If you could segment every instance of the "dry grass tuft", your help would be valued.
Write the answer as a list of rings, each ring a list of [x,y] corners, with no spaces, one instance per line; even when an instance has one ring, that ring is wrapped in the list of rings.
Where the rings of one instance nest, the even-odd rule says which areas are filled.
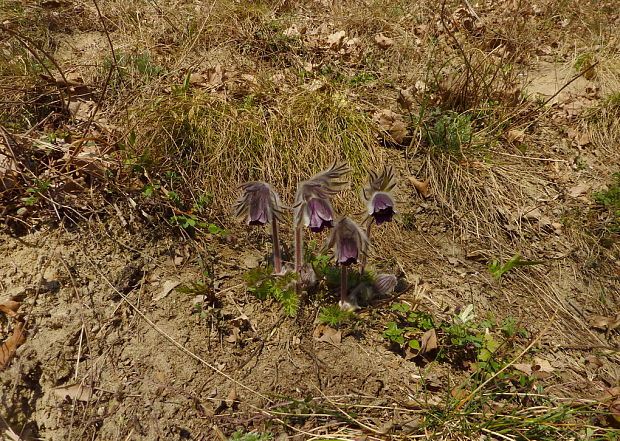
[[[353,176],[356,183],[365,178],[366,171],[376,159],[374,134],[367,117],[356,109],[344,96],[337,94],[301,92],[274,101],[270,92],[253,94],[238,100],[228,100],[199,92],[174,94],[157,99],[149,105],[143,105],[130,112],[129,124],[135,127],[135,143],[129,153],[148,158],[150,169],[162,175],[165,171],[175,171],[196,189],[208,191],[227,202],[235,198],[238,184],[251,180],[269,181],[285,195],[293,194],[298,181],[314,173],[337,159],[347,161],[355,171]]]

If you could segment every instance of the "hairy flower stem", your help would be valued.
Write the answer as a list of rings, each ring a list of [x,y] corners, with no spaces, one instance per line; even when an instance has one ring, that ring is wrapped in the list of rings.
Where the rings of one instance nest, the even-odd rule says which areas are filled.
[[[295,230],[295,269],[297,277],[296,284],[296,296],[301,297],[302,293],[302,289],[301,272],[303,265],[303,226],[298,226]]]
[[[274,269],[275,274],[282,274],[282,262],[279,241],[277,223],[275,217],[271,223],[272,229],[273,255]]]
[[[340,306],[345,305],[346,299],[347,299],[348,289],[347,270],[347,266],[343,265],[341,265],[340,285],[341,289],[340,300]]]
[[[360,275],[364,275],[363,274],[365,270],[367,260],[367,256],[364,252],[361,257],[360,268]],[[375,219],[371,218],[370,217],[366,230],[366,236],[369,240],[370,238],[371,227]]]

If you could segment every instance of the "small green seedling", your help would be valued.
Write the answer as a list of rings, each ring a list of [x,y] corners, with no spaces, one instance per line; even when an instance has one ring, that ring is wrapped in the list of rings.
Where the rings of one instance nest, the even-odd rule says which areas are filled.
[[[494,259],[489,266],[489,271],[493,276],[494,278],[499,280],[505,273],[511,270],[516,267],[535,265],[543,264],[543,261],[534,261],[522,260],[520,254],[516,254],[503,265],[499,260]]]
[[[343,310],[337,305],[332,305],[323,307],[319,316],[319,321],[332,327],[338,327],[350,323],[356,319],[357,317],[355,313],[351,311],[347,310]]]
[[[48,178],[44,181],[35,180],[34,186],[26,189],[26,192],[31,195],[20,200],[26,204],[24,205],[30,206],[35,205],[39,200],[41,195],[47,191],[51,184],[51,179]]]
[[[397,344],[402,345],[405,341],[404,335],[405,329],[400,329],[395,322],[390,322],[387,325],[387,329],[383,333],[383,337]]]
[[[295,284],[296,274],[293,272],[289,272],[282,276],[273,275],[273,267],[269,266],[264,268],[259,267],[251,271],[245,275],[246,282],[248,286],[248,290],[256,295],[256,297],[262,300],[273,298],[281,304],[282,310],[286,315],[291,317],[296,315],[299,307],[300,299],[295,290]]]

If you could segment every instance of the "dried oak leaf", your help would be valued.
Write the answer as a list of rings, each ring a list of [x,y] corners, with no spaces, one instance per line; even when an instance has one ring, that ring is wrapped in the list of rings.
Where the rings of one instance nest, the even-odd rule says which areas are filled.
[[[2,312],[8,315],[9,317],[14,318],[18,318],[18,314],[17,312],[21,305],[21,303],[16,301],[10,300],[0,303],[0,312]]]
[[[603,421],[609,425],[620,429],[620,385],[606,390],[606,394],[603,398],[603,403],[611,399],[609,406],[609,412],[606,416]]]
[[[532,364],[530,363],[514,363],[512,367],[517,370],[526,374],[529,375],[532,373]]]
[[[405,89],[398,89],[399,94],[397,99],[397,103],[403,108],[407,110],[411,110],[415,100],[414,98],[417,92],[416,86],[412,86]]]
[[[193,72],[195,73],[191,73],[189,79],[189,83],[193,86],[203,86],[207,85],[207,82],[205,78],[202,74]]]
[[[376,34],[374,38],[375,43],[379,48],[383,49],[387,49],[392,46],[394,45],[394,41],[390,38],[382,34]]]
[[[431,189],[430,191],[429,184],[430,180],[428,178],[422,181],[419,180],[412,176],[408,177],[408,178],[411,183],[419,194],[424,198],[428,198],[431,194]]]
[[[19,321],[16,324],[12,335],[5,340],[0,346],[0,371],[4,370],[8,365],[12,358],[13,358],[18,347],[25,342],[26,338],[26,330],[23,322]]]
[[[236,408],[239,402],[238,397],[237,391],[235,387],[232,387],[225,401],[226,406],[230,409],[232,409]]]
[[[572,198],[577,198],[588,191],[590,189],[590,185],[585,183],[581,183],[569,189],[568,192],[569,196],[574,197]]]
[[[590,320],[590,326],[594,328],[603,330],[609,332],[619,327],[620,327],[620,314],[614,316],[609,316],[593,315]]]
[[[535,377],[541,379],[548,377],[551,373],[555,371],[555,368],[551,365],[549,361],[535,356],[534,361],[532,368],[532,371]]]
[[[327,38],[326,42],[328,47],[333,50],[337,50],[343,45],[346,34],[345,30],[341,30],[332,34],[330,34]]]
[[[161,300],[167,296],[171,291],[179,285],[180,285],[180,281],[172,280],[166,280],[163,284],[162,291],[157,295],[153,297],[153,301],[157,302]]]
[[[319,341],[338,346],[341,342],[342,336],[342,332],[323,324],[319,324],[313,333],[313,338]]]
[[[392,111],[387,109],[383,109],[374,114],[372,119],[378,126],[386,141],[395,143],[396,144],[402,144],[408,132],[406,125],[402,119],[401,115]]]
[[[290,38],[298,38],[302,35],[300,31],[295,24],[283,31],[283,35]]]

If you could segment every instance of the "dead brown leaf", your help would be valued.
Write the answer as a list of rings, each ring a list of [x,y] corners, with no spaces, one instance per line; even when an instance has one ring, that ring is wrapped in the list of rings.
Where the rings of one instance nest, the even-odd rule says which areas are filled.
[[[612,418],[615,422],[614,424],[619,427],[620,427],[620,398],[616,399],[610,404],[609,411]]]
[[[532,372],[536,378],[542,379],[548,377],[551,373],[555,371],[555,368],[551,365],[549,361],[538,357],[534,357],[534,362],[532,366]]]
[[[589,365],[597,369],[603,366],[603,361],[599,358],[594,355],[589,355],[585,357],[584,356],[584,361]]]
[[[77,120],[86,121],[90,119],[93,115],[96,108],[96,104],[94,101],[90,100],[72,99],[68,104],[68,109],[71,116]]]
[[[233,326],[231,335],[229,335],[226,339],[227,342],[232,343],[236,343],[240,338],[240,328],[236,326]]]
[[[4,370],[8,365],[12,358],[13,358],[18,347],[24,343],[26,339],[26,330],[23,321],[17,321],[12,335],[5,340],[0,346],[0,371]]]
[[[288,28],[283,31],[283,35],[290,38],[298,38],[302,35],[301,34],[300,30],[298,29],[296,25],[292,25],[292,26]]]
[[[532,373],[532,364],[530,363],[515,363],[514,365],[513,363],[513,368],[517,369],[517,370],[526,374],[529,375]]]
[[[594,328],[603,330],[607,332],[611,331],[619,327],[620,327],[620,314],[614,316],[609,316],[593,315],[590,320],[590,326]]]
[[[379,48],[383,49],[387,49],[392,46],[394,45],[394,41],[390,38],[382,34],[376,34],[374,38],[375,43]]]
[[[450,391],[451,395],[454,399],[459,401],[464,399],[469,395],[470,391],[467,390],[460,387],[455,387]]]
[[[515,142],[519,143],[523,142],[523,141],[525,137],[525,132],[524,130],[520,130],[512,129],[514,130],[509,130],[506,136],[508,140],[508,141],[513,143]]]
[[[16,301],[10,300],[9,300],[2,303],[0,303],[0,312],[6,313],[9,317],[13,318],[17,318],[18,317],[18,313],[17,312],[21,305],[21,303]]]
[[[319,91],[325,89],[327,85],[325,82],[320,79],[313,79],[310,83],[304,84],[302,87],[303,89],[308,91],[313,92]]]
[[[211,90],[216,90],[222,88],[227,80],[229,80],[234,76],[234,72],[228,70],[224,68],[220,63],[214,66],[207,69],[205,77],[205,81],[209,86]]]
[[[590,184],[582,183],[570,188],[568,191],[569,196],[576,198],[587,192],[590,188]]]
[[[315,329],[313,333],[313,338],[319,341],[335,345],[340,345],[342,337],[342,331],[334,329],[324,324],[320,324]]]
[[[586,132],[582,132],[575,140],[578,146],[581,147],[585,146],[591,143],[590,135]]]
[[[435,329],[431,329],[426,331],[421,338],[420,348],[419,355],[423,355],[432,351],[438,348],[437,337]]]
[[[346,36],[346,32],[343,30],[336,32],[328,36],[326,41],[329,48],[333,50],[338,50],[342,45]]]
[[[4,143],[1,136],[0,139],[0,190],[3,190],[11,188],[15,186],[14,178],[17,176],[19,170],[16,162],[14,159],[10,149]]]
[[[177,287],[180,283],[179,281],[171,280],[166,280],[163,284],[162,290],[161,293],[154,297],[153,296],[153,301],[157,302],[157,301],[161,300],[167,296],[173,289]]]
[[[62,7],[66,7],[71,5],[71,1],[64,1],[46,0],[48,1],[44,1],[41,3],[41,7],[49,9],[56,9]]]
[[[402,107],[407,110],[411,110],[414,103],[414,98],[417,91],[416,86],[412,86],[405,89],[398,89],[399,94],[397,99],[397,103]]]
[[[609,425],[616,427],[620,427],[620,385],[606,390],[606,394],[603,398],[604,401],[611,399],[609,406],[609,418],[606,418]]]
[[[392,111],[387,109],[383,109],[374,114],[373,121],[377,124],[383,135],[386,141],[401,145],[408,132],[406,125],[403,121],[401,115]]]
[[[411,183],[419,194],[425,199],[429,197],[432,193],[429,187],[429,183],[430,181],[428,178],[422,181],[420,181],[414,177],[410,175],[408,178]]]
[[[207,82],[205,78],[202,74],[198,73],[191,73],[189,79],[189,83],[194,86],[203,86],[207,84]]]
[[[538,208],[533,208],[531,209],[527,209],[522,217],[529,221],[536,221],[542,226],[551,225],[551,219],[543,214]]]
[[[65,386],[57,387],[53,389],[54,392],[59,398],[64,399],[68,397],[73,400],[82,401],[87,402],[91,400],[93,394],[93,390],[90,386],[85,386],[79,383],[69,385]]]

